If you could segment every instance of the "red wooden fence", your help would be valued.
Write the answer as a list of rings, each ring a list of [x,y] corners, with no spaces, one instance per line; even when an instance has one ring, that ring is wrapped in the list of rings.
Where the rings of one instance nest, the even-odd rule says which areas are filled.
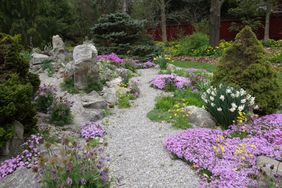
[[[194,30],[191,24],[187,24],[183,23],[185,24],[168,24],[167,26],[167,30],[168,40],[171,41],[185,35],[189,35],[193,33]],[[278,14],[280,15],[272,15],[270,21],[270,38],[275,39],[282,39],[282,14]],[[220,33],[220,39],[228,40],[232,40],[236,37],[236,32],[233,32],[229,30],[229,26],[230,27],[232,22],[238,22],[238,20],[234,19],[223,19],[221,20]],[[152,36],[154,40],[161,41],[161,31],[160,27],[155,27],[157,28],[150,28],[148,29],[148,33]],[[264,33],[264,28],[260,28],[256,33],[259,39],[263,39]],[[262,23],[264,26],[264,21],[262,18]]]

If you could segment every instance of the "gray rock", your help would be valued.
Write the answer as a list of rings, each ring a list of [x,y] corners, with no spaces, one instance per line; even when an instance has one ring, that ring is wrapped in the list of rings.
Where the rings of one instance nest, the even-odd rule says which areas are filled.
[[[52,37],[52,43],[53,49],[64,49],[65,46],[63,41],[61,37],[58,35],[56,35]]]
[[[97,51],[94,45],[92,44],[84,44],[75,47],[73,52],[74,66],[74,84],[77,89],[83,89],[92,84],[96,83],[99,79],[99,73],[100,67],[99,63],[96,62]]]
[[[6,145],[2,151],[0,151],[0,155],[8,156],[16,154],[19,149],[19,148],[24,141],[24,136],[23,138],[24,132],[24,127],[20,122],[16,121],[15,120],[12,126],[15,130],[15,133],[12,139],[6,143]]]
[[[34,53],[30,56],[32,56],[32,60],[31,60],[33,65],[37,65],[42,64],[43,61],[47,60],[51,60],[51,59],[48,55],[36,53]]]
[[[258,157],[257,158],[257,167],[261,169],[263,171],[269,176],[274,176],[272,175],[277,174],[281,176],[282,176],[282,163],[276,160],[269,157],[264,156],[260,156]]]
[[[89,110],[87,109],[83,112],[83,116],[89,121],[95,122],[102,119],[104,116],[104,114],[102,110],[93,109]]]
[[[89,94],[84,96],[83,95],[81,99],[83,107],[85,108],[98,109],[106,109],[108,105],[107,106],[107,102],[95,91],[93,91]]]
[[[105,100],[110,106],[111,107],[113,107],[116,103],[117,105],[117,98],[116,89],[112,88],[104,88],[102,92],[103,94],[103,96]]]
[[[186,109],[190,114],[188,118],[189,123],[194,127],[207,128],[216,128],[216,124],[209,112],[208,113],[205,109],[194,106],[188,106]]]
[[[22,169],[18,169],[13,173],[7,176],[2,180],[1,179],[0,188],[37,188],[41,187],[39,183],[37,182],[36,177],[37,174],[33,172],[32,171],[31,169],[21,168]]]

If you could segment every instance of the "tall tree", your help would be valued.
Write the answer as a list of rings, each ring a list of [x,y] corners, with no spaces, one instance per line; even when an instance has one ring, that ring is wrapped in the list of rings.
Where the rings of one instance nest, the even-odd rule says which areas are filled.
[[[209,25],[209,41],[210,45],[214,47],[217,45],[218,45],[220,37],[220,27],[221,11],[221,7],[224,2],[224,0],[211,0],[210,14]]]
[[[270,17],[273,10],[277,2],[277,0],[264,0],[266,14],[265,12],[265,19],[264,34],[264,40],[268,40],[270,38],[269,34],[270,22]]]
[[[162,40],[163,42],[167,42],[167,23],[166,23],[167,21],[166,12],[169,4],[171,0],[157,0],[156,2],[160,9],[161,25],[162,36]]]

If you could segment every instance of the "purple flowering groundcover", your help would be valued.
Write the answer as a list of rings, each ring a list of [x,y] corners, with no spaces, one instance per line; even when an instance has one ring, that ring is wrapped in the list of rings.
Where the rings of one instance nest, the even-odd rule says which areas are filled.
[[[173,83],[178,89],[182,89],[183,88],[191,85],[191,82],[189,78],[179,76],[172,74],[160,74],[156,76],[150,82],[153,87],[161,90],[165,89],[167,83]]]
[[[214,187],[223,188],[256,186],[257,184],[256,180],[251,177],[255,177],[259,174],[259,170],[256,165],[256,158],[261,155],[268,156],[280,160],[282,159],[282,114],[272,114],[259,118],[248,124],[233,125],[231,128],[225,131],[208,129],[202,128],[188,129],[180,133],[170,137],[165,142],[165,147],[169,152],[186,161],[192,162],[199,172],[202,170],[207,170],[211,172],[212,176],[208,178],[205,176],[201,176],[200,187]],[[239,131],[248,133],[248,136],[242,139],[236,137],[232,137],[231,134]]]

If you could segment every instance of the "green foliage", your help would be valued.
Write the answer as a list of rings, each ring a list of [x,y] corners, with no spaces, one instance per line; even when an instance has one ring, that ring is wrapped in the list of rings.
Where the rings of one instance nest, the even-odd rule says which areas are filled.
[[[73,117],[71,111],[71,103],[62,97],[58,97],[60,98],[56,98],[53,100],[53,104],[51,105],[49,113],[50,113],[50,123],[60,126],[67,125],[72,123]]]
[[[121,94],[119,95],[118,96],[118,107],[121,108],[129,108],[131,106],[130,101],[130,100],[134,99],[133,98],[131,94]]]
[[[115,14],[111,14],[101,17],[92,29],[95,42],[103,48],[107,48],[107,52],[102,50],[103,53],[111,53],[113,52],[121,54],[126,54],[129,49],[130,51],[130,46],[138,41],[141,35],[144,30],[144,22],[142,21],[133,20],[129,15],[122,13],[117,13]],[[100,48],[99,52],[102,49]]]
[[[12,36],[0,33],[0,98],[0,123],[1,133],[6,132],[8,137],[2,140],[6,140],[12,137],[8,136],[11,133],[10,128],[11,123],[16,120],[23,124],[25,129],[25,133],[31,132],[32,128],[36,123],[35,114],[36,116],[36,109],[34,103],[32,102],[35,94],[39,86],[40,82],[38,76],[28,72],[29,68],[29,63],[25,60],[21,54],[21,50],[22,48],[19,43],[20,40],[18,36]]]
[[[45,60],[41,63],[43,64],[41,65],[43,70],[45,71],[46,70],[48,74],[49,77],[52,77],[54,75],[55,71],[51,60]]]
[[[266,40],[263,40],[262,42],[263,46],[267,47],[276,48],[282,47],[282,40],[281,39],[279,40],[270,39]]]
[[[273,113],[278,108],[281,101],[281,88],[278,83],[277,77],[277,73],[274,69],[270,63],[265,60],[265,53],[262,46],[252,31],[250,27],[245,27],[236,37],[234,44],[227,50],[225,55],[221,59],[217,70],[214,75],[213,84],[227,83],[232,84],[245,89],[252,95],[256,97],[256,101],[260,108],[258,113],[262,114]]]
[[[186,128],[190,128],[191,126],[188,121],[188,118],[189,114],[185,109],[186,106],[191,105],[202,107],[204,103],[203,102],[200,95],[192,92],[193,91],[186,89],[188,90],[177,90],[174,92],[174,96],[161,96],[156,98],[156,101],[154,109],[150,111],[147,115],[147,116],[150,120],[159,122],[164,121],[172,123],[173,126],[177,128],[185,129]]]
[[[64,38],[70,38],[76,35],[78,30],[76,26],[75,17],[74,10],[71,6],[72,1],[66,0],[55,1],[53,0],[36,0],[38,1],[23,0],[15,2],[16,1],[12,2],[8,0],[1,0],[0,14],[3,18],[0,24],[1,32],[13,34],[20,34],[22,37],[22,43],[26,46],[40,46],[42,47],[49,42],[52,36],[56,34],[60,34]]]
[[[11,128],[11,127],[7,125],[7,126],[3,128],[1,126],[0,129],[0,149],[4,147],[5,147],[6,142],[10,140],[14,136],[15,132],[15,130]]]
[[[202,33],[199,33],[195,32],[193,34],[178,41],[178,43],[176,55],[192,55],[194,50],[202,48],[207,48],[205,47],[209,46],[209,39],[207,35]]]
[[[74,86],[74,77],[72,76],[73,77],[64,78],[64,80],[60,85],[61,89],[64,91],[66,91],[71,94],[75,94],[79,92]]]
[[[210,72],[214,72],[216,69],[216,65],[212,64],[204,63],[200,62],[184,61],[175,61],[170,63],[172,64],[179,67],[187,68],[191,68],[204,69]]]
[[[105,81],[98,80],[100,81],[96,81],[96,82],[89,85],[85,88],[84,89],[85,92],[88,93],[92,92],[93,91],[100,91],[102,90],[105,83]]]
[[[171,60],[171,58],[166,55],[160,55],[154,58],[154,63],[160,66],[160,69],[163,70],[167,69],[168,64]]]
[[[114,13],[116,14],[111,14],[103,16],[97,22],[92,29],[93,36],[94,40],[97,45],[98,51],[102,54],[116,53],[119,54],[135,56],[139,57],[142,59],[148,59],[152,57],[160,51],[154,44],[151,39],[145,36],[145,23],[146,22],[132,19],[129,15],[122,13]]]

